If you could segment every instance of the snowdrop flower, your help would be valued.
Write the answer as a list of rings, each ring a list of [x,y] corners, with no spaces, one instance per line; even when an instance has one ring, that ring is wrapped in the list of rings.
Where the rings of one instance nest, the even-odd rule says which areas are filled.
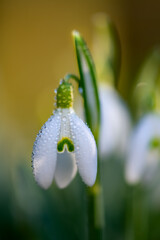
[[[101,84],[99,88],[100,103],[101,109],[101,119],[100,140],[100,145],[99,143],[101,157],[106,157],[111,155],[114,153],[116,153],[120,155],[124,155],[126,151],[131,128],[131,122],[129,114],[125,105],[114,89],[106,84],[104,85]]]
[[[126,179],[129,183],[134,184],[138,183],[141,179],[142,181],[151,180],[157,168],[160,158],[160,115],[155,113],[151,113],[143,117],[140,121],[135,129],[131,138],[128,154],[126,168]]]
[[[95,182],[97,171],[97,153],[96,144],[93,136],[90,130],[87,126],[75,113],[72,107],[73,105],[73,92],[72,85],[66,81],[62,81],[57,90],[56,101],[56,109],[53,114],[45,124],[44,124],[37,137],[34,145],[32,158],[33,166],[33,172],[36,180],[38,184],[42,187],[46,189],[51,185],[53,178],[57,184],[59,188],[63,188],[67,186],[75,176],[78,168],[79,173],[83,180],[88,186],[92,186]]]

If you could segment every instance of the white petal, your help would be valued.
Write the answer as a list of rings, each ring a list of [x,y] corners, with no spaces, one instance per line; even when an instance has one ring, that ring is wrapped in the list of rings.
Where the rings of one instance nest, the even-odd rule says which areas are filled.
[[[99,143],[101,157],[105,157],[108,156],[114,153],[114,152],[119,154],[120,153],[121,155],[125,153],[128,145],[128,139],[130,135],[131,125],[131,121],[129,115],[129,114],[125,105],[114,89],[103,84],[100,88],[100,93],[101,115],[101,119],[100,140],[100,145]]]
[[[62,153],[57,153],[57,161],[55,173],[55,180],[59,188],[65,188],[72,180],[75,176],[77,171],[77,167],[75,159],[75,154],[70,152],[67,152],[66,150]]]
[[[146,115],[143,119],[141,119],[135,130],[131,139],[128,154],[126,168],[126,180],[130,183],[136,183],[141,180],[145,172],[148,172],[148,170],[153,170],[154,167],[155,169],[155,164],[158,160],[159,156],[155,150],[151,150],[149,146],[150,142],[153,138],[158,137],[160,138],[160,116],[155,114],[148,114],[150,115]]]
[[[97,169],[97,150],[95,141],[93,136],[90,130],[87,126],[75,113],[71,114],[70,121],[71,133],[75,148],[75,156],[78,167],[78,170],[83,180],[87,185],[92,186],[94,183],[96,179]]]
[[[33,164],[33,170],[35,178],[38,184],[42,187],[46,189],[49,187],[52,182],[54,175],[56,165],[57,155],[57,144],[58,136],[60,129],[60,118],[59,113],[57,110],[54,115],[50,117],[50,118],[43,126],[41,130],[36,139],[33,150],[33,154],[32,158]]]

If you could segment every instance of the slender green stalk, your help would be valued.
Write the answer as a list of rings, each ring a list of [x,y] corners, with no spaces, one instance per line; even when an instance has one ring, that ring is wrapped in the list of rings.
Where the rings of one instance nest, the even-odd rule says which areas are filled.
[[[95,183],[93,187],[87,189],[86,193],[87,197],[88,218],[88,240],[100,240],[104,239],[104,227],[105,223],[104,212],[103,193],[103,189],[101,185],[100,176],[100,168],[98,168],[97,178]]]
[[[79,72],[80,77],[79,88],[83,90],[83,93],[85,112],[86,121],[92,132],[95,138],[98,147],[98,143],[100,124],[100,105],[98,89],[95,68],[93,60],[87,45],[81,35],[77,31],[73,31],[73,36],[75,47],[76,53]],[[103,196],[103,192],[102,187],[100,181],[100,168],[98,165],[97,177],[96,181],[93,187],[87,189],[86,194],[87,198],[88,220],[88,240],[102,240],[104,231],[104,211]],[[98,163],[99,165],[99,160]]]
[[[76,75],[72,74],[68,73],[70,74],[67,74],[64,78],[65,81],[69,81],[70,79],[74,79],[79,85],[80,81],[80,80]]]
[[[148,222],[149,218],[148,209],[148,204],[145,191],[144,190],[141,185],[136,185],[138,186],[132,186],[130,189],[130,196],[128,204],[126,224],[126,240],[147,240],[148,238]]]
[[[148,239],[147,234],[148,236],[148,206],[145,192],[141,185],[137,185],[139,186],[135,186],[133,190],[133,209],[132,207],[133,213],[133,222],[134,236],[134,240],[146,240]]]

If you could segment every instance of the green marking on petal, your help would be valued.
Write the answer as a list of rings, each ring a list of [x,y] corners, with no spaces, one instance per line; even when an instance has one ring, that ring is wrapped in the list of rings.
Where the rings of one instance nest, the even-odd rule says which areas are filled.
[[[149,144],[151,149],[155,149],[160,148],[160,138],[156,137],[152,139]]]
[[[67,145],[68,150],[69,152],[73,152],[74,150],[74,144],[73,143],[69,138],[65,137],[63,138],[58,142],[57,147],[58,152],[63,152],[65,144],[66,145]]]

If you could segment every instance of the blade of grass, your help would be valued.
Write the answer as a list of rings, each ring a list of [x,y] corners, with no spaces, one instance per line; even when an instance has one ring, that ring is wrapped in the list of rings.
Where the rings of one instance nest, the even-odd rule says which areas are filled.
[[[97,73],[99,81],[101,81],[117,87],[118,83],[119,76],[121,63],[121,48],[119,36],[116,28],[114,24],[109,17],[104,13],[98,13],[93,16],[93,53],[94,59],[96,66]]]

